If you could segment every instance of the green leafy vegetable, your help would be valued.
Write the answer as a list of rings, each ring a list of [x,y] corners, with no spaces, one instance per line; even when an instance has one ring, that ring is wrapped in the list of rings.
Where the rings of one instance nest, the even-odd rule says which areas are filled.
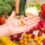
[[[0,0],[0,16],[6,14],[4,13],[10,14],[14,6],[15,2],[15,0]]]

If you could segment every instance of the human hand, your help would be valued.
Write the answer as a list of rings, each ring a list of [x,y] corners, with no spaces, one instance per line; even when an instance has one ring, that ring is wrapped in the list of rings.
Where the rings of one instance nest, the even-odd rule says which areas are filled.
[[[22,32],[26,32],[33,28],[33,27],[37,25],[40,20],[41,19],[37,16],[31,16],[18,19],[16,18],[15,11],[13,11],[11,15],[8,19],[7,22],[9,31],[11,35],[13,34],[17,34]],[[20,25],[20,22],[22,21],[24,25]]]

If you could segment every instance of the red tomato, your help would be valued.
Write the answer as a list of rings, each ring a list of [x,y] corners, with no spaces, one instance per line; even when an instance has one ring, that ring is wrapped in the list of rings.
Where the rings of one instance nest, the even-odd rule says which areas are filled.
[[[0,25],[4,24],[6,20],[5,18],[1,17],[0,18]]]

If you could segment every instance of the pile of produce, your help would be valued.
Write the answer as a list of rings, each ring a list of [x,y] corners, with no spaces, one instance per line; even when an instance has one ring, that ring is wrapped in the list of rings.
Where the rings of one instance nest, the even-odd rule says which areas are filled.
[[[41,10],[40,11],[36,8],[36,6],[33,7],[29,7],[27,8],[25,13],[26,13],[26,16],[31,16],[33,13],[34,15],[37,14],[36,16],[40,16],[40,14],[41,14],[41,19],[39,23],[37,26],[33,27],[33,29],[31,29],[29,32],[26,32],[26,33],[20,33],[16,35],[12,35],[10,36],[12,41],[16,41],[19,42],[19,45],[45,45],[45,20],[42,19],[45,19],[45,18],[43,18],[45,16],[45,13],[44,13],[45,11],[42,11],[45,10],[44,7],[45,7],[45,5],[44,4],[41,5],[41,8],[40,8]],[[29,15],[27,15],[28,13]],[[32,10],[34,10],[32,11]],[[34,12],[33,12],[34,11]],[[41,12],[41,13],[40,12]],[[40,13],[40,14],[39,13]]]

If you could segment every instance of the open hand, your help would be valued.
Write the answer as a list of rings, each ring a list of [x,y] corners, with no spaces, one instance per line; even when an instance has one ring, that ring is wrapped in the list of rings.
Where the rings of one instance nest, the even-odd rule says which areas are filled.
[[[8,23],[7,21],[8,25],[8,28],[10,32],[10,34],[17,34],[22,32],[26,32],[33,28],[33,27],[37,25],[40,20],[41,19],[37,16],[31,16],[23,18],[17,19],[15,13],[15,11],[13,11],[11,15],[8,19]],[[23,24],[22,26],[20,23],[21,21]]]
[[[10,35],[17,34],[22,32],[26,32],[33,28],[33,27],[37,25],[40,20],[41,19],[37,16],[32,16],[34,15],[31,16],[18,19],[16,17],[15,11],[12,12],[12,13],[8,18],[5,24],[4,25],[0,25],[0,36],[6,35]]]

